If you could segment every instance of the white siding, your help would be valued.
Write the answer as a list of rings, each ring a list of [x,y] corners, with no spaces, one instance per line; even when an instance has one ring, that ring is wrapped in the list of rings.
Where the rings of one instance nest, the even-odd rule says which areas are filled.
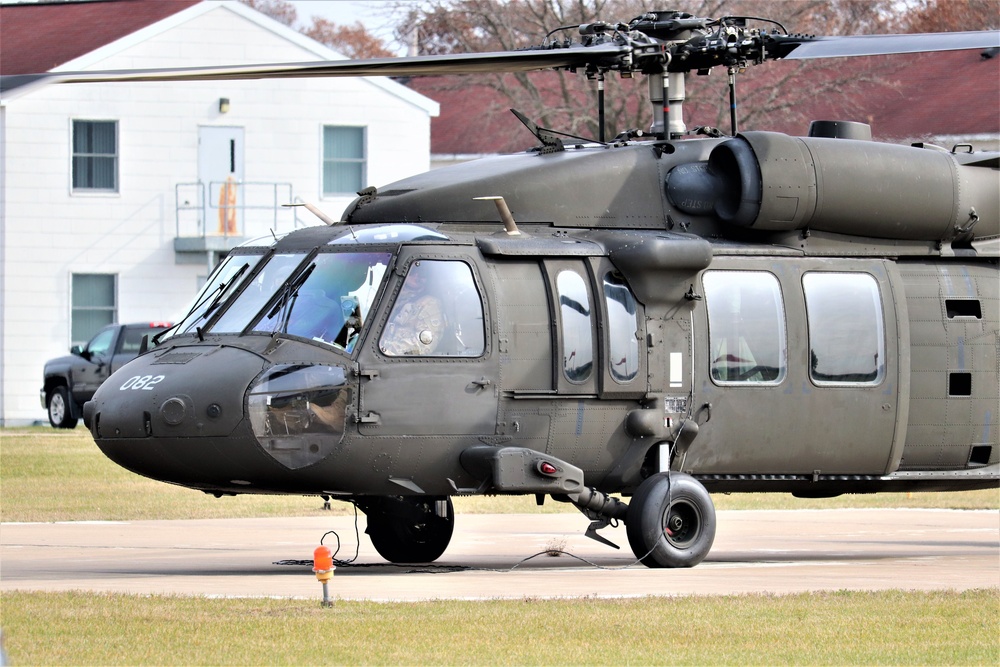
[[[346,78],[156,84],[82,84],[44,87],[3,102],[0,167],[3,278],[0,374],[0,424],[11,425],[46,419],[38,398],[44,361],[65,353],[70,343],[71,273],[117,273],[119,321],[174,320],[192,297],[207,266],[176,263],[173,241],[176,235],[174,185],[198,180],[198,126],[217,125],[245,127],[245,180],[292,183],[293,195],[318,204],[330,215],[338,218],[351,197],[321,198],[322,126],[328,123],[368,127],[368,185],[380,185],[429,169],[430,116],[436,106],[391,83]],[[207,10],[202,5],[165,21],[170,29],[148,30],[134,43],[104,49],[65,68],[109,69],[316,60],[322,49],[267,19],[255,19],[246,8],[215,4]],[[119,193],[71,193],[71,131],[73,119],[118,121]],[[218,99],[230,98],[231,112],[219,114]]]

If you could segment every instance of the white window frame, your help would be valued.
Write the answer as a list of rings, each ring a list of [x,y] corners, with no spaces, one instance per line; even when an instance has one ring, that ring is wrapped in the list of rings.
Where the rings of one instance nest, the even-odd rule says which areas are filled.
[[[114,274],[83,272],[75,272],[70,274],[70,332],[71,344],[77,344],[81,345],[85,343],[104,326],[118,321],[118,307],[119,303],[118,286],[118,275]],[[96,276],[110,278],[112,282],[112,295],[113,303],[110,307],[104,306],[77,306],[77,298],[74,285],[76,276]],[[82,339],[78,339],[73,334],[78,313],[95,311],[110,312],[110,319],[88,333]]]
[[[72,118],[70,122],[69,167],[69,180],[70,192],[75,195],[99,195],[118,194],[120,190],[120,122],[116,119],[82,118]],[[77,123],[111,123],[114,127],[114,153],[110,154],[102,153],[90,153],[78,154],[75,147],[76,127]],[[94,158],[95,157],[113,158],[114,184],[112,188],[94,187],[83,186],[79,187],[75,185],[75,163],[78,156]]]
[[[322,198],[328,198],[348,196],[354,196],[357,191],[366,187],[368,167],[368,128],[365,126],[345,124],[323,124],[320,130],[320,193]],[[344,158],[328,157],[326,153],[326,143],[325,138],[327,128],[336,129],[349,129],[361,131],[362,154],[361,158]],[[357,189],[341,191],[326,191],[326,178],[328,165],[332,168],[339,164],[361,164],[360,182]]]

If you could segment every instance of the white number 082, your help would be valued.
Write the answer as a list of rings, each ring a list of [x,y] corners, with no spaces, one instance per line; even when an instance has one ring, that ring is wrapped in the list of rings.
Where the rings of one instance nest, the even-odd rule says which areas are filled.
[[[155,385],[166,378],[162,375],[147,375],[143,376],[134,376],[128,379],[120,388],[121,391],[130,390],[152,390]]]

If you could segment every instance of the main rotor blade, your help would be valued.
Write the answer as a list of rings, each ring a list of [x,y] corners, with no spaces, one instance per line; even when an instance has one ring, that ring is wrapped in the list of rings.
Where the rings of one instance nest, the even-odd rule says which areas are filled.
[[[23,75],[17,78],[22,82],[43,80],[52,83],[112,82],[226,80],[280,78],[378,76],[412,76],[529,71],[552,68],[585,68],[590,65],[612,67],[633,50],[628,46],[610,43],[589,47],[580,46],[554,49],[373,59],[364,60],[317,61],[294,63],[151,69],[67,72],[55,72],[39,75]]]
[[[805,59],[899,54],[1000,47],[1000,30],[944,33],[933,33],[819,37],[773,36],[777,47],[777,57],[788,59]]]

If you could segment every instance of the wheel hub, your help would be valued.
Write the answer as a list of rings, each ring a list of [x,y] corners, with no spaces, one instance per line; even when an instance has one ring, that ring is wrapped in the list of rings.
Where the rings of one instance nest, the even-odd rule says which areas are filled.
[[[685,503],[676,503],[669,508],[664,526],[664,534],[669,541],[677,546],[682,547],[698,535],[699,521],[698,510],[692,505]]]

